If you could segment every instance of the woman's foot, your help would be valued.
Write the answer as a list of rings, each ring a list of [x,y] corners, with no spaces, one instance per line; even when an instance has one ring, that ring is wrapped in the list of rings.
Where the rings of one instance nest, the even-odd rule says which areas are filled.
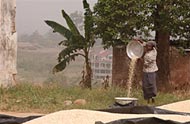
[[[154,98],[150,98],[148,99],[147,100],[147,104],[151,104],[150,103],[154,104],[155,103],[155,99]]]
[[[152,103],[155,103],[155,99],[153,98],[151,98]]]
[[[147,103],[149,104],[150,103],[150,99],[147,99]]]

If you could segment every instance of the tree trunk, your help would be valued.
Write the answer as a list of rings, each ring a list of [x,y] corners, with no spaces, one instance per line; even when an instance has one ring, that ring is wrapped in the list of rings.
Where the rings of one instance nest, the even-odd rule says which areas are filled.
[[[91,89],[92,87],[91,83],[92,73],[91,65],[89,60],[88,53],[90,53],[86,50],[84,50],[85,58],[85,70],[82,71],[83,75],[82,73],[82,79],[79,84],[81,84],[79,85],[83,88],[87,88]]]
[[[124,45],[120,45],[122,46],[114,46],[113,49],[113,58],[112,62],[113,60],[112,69],[112,85],[114,86],[125,87],[126,89],[127,85],[128,77],[129,68],[129,64],[130,60],[127,56],[126,51],[126,46]]]
[[[126,46],[122,46],[120,47],[116,46],[114,47],[113,48],[113,57],[112,72],[112,85],[115,86],[120,86],[125,87],[127,86],[126,82],[127,84],[128,76],[128,69],[129,61],[130,61],[128,57],[127,58],[126,50]]]
[[[86,88],[90,88],[91,90],[91,82],[92,72],[91,67],[89,61],[90,60],[86,60],[86,72],[84,86]]]
[[[168,88],[169,88],[169,73],[170,75],[169,70],[169,42],[170,36],[168,32],[161,31],[157,31],[156,34],[156,40],[158,44],[158,60],[157,58],[158,68],[159,68],[157,82],[159,89],[164,90]]]
[[[7,87],[12,85],[15,84],[15,76],[17,72],[16,67],[17,48],[17,36],[15,26],[15,22],[16,4],[16,0],[1,0],[0,3],[0,86],[3,87]]]

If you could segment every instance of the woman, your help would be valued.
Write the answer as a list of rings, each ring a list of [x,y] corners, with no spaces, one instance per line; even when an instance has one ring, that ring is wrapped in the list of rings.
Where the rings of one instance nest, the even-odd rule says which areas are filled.
[[[156,42],[152,41],[148,41],[147,43],[146,41],[145,51],[143,59],[144,59],[143,70],[143,80],[142,87],[143,91],[144,99],[147,100],[147,103],[150,103],[150,100],[153,104],[155,102],[154,97],[156,97],[157,93],[156,80],[156,71],[158,71],[158,68],[156,63],[157,53],[156,46]]]

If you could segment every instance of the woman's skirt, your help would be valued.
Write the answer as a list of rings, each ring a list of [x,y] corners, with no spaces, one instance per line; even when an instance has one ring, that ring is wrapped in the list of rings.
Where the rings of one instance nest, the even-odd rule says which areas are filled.
[[[156,96],[157,94],[156,79],[156,72],[144,72],[143,75],[143,80],[142,87],[143,91],[144,99],[146,99],[146,100]]]

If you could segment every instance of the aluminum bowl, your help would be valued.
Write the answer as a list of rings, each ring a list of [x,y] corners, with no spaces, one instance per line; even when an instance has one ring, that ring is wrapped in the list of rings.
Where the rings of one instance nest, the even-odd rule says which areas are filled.
[[[141,58],[144,52],[144,48],[142,44],[140,42],[136,41],[132,41],[128,43],[126,53],[127,51],[127,56],[128,54],[129,58],[134,59]]]

